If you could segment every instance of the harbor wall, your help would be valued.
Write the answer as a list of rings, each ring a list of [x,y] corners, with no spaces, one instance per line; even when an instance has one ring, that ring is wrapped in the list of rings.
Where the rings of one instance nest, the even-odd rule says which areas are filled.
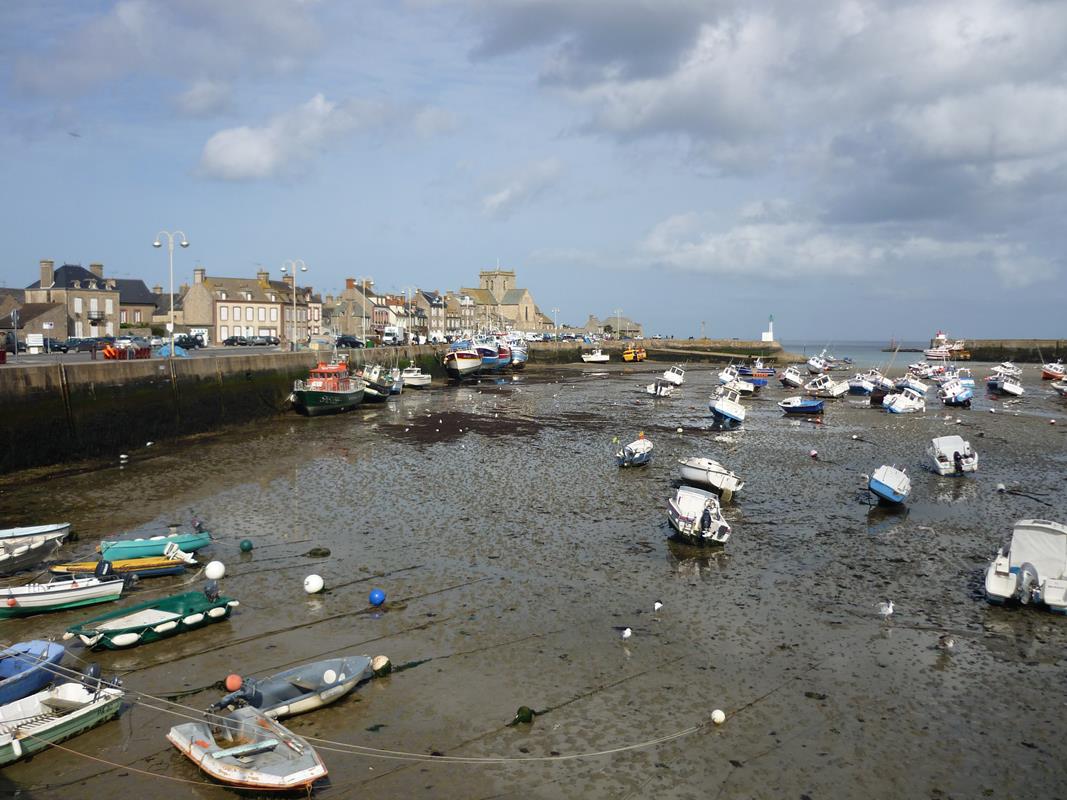
[[[992,362],[1011,361],[1022,363],[1045,363],[1059,359],[1067,360],[1067,340],[1051,339],[974,339],[966,341],[966,347],[974,361]]]
[[[154,441],[200,433],[282,413],[294,380],[306,377],[309,368],[332,354],[310,351],[290,353],[256,352],[187,358],[120,361],[59,362],[45,365],[9,365],[0,369],[0,475],[32,467],[116,456],[121,452]],[[768,344],[758,342],[657,340],[644,342],[650,360],[688,361],[721,360],[749,355],[770,355]],[[445,376],[442,359],[447,347],[423,345],[348,351],[352,364],[360,366],[367,362],[386,366],[416,364],[439,380]],[[530,365],[580,362],[581,344],[573,342],[533,343],[529,349]],[[603,347],[618,363],[625,342],[608,342]]]

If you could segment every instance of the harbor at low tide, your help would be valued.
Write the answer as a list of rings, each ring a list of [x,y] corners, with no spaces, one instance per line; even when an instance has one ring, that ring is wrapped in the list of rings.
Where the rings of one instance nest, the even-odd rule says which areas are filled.
[[[315,743],[331,772],[321,797],[841,797],[843,785],[855,796],[1012,796],[1059,791],[1065,776],[1059,747],[1067,630],[1061,617],[1035,610],[991,607],[982,598],[983,569],[1020,517],[1065,518],[1066,405],[1028,368],[1021,402],[978,396],[971,410],[945,410],[933,399],[925,414],[890,416],[853,397],[829,402],[821,423],[784,417],[775,403],[792,392],[772,386],[750,401],[743,430],[713,432],[706,404],[719,368],[695,366],[671,399],[652,399],[643,388],[665,366],[605,367],[559,367],[468,385],[415,392],[335,418],[276,417],[211,436],[131,450],[129,463],[35,482],[13,474],[0,483],[0,516],[13,520],[69,519],[80,538],[62,549],[63,557],[88,556],[97,540],[122,532],[155,532],[198,515],[219,539],[201,556],[227,564],[224,591],[242,602],[230,620],[178,639],[123,652],[71,652],[121,676],[137,701],[113,721],[63,745],[107,764],[57,750],[5,769],[0,788],[32,797],[99,796],[109,792],[150,792],[159,797],[229,797],[165,743],[166,731],[219,697],[215,684],[231,672],[260,675],[325,654],[382,653],[404,668],[289,726]],[[734,533],[725,548],[701,550],[668,542],[665,506],[678,474],[676,458],[709,455],[744,477],[747,485],[724,509]],[[981,452],[982,468],[963,478],[940,478],[921,469],[930,438],[959,432]],[[906,467],[914,486],[907,508],[896,513],[869,504],[862,477],[884,462]],[[56,635],[85,615],[76,611],[5,621],[7,642]],[[641,431],[656,444],[655,461],[641,470],[617,470],[611,440],[629,441]],[[146,598],[202,585],[189,577],[143,580],[131,597]],[[328,592],[308,597],[301,583],[311,573],[323,575]],[[540,712],[531,724],[507,725],[523,704]],[[501,760],[493,763],[446,763],[436,754]],[[366,603],[373,586],[389,595],[381,610]],[[897,612],[884,623],[876,606],[889,598]],[[952,654],[935,646],[944,632],[957,638]],[[724,726],[708,724],[713,708],[727,712]],[[379,750],[355,755],[340,742]],[[634,630],[624,642],[615,627]]]

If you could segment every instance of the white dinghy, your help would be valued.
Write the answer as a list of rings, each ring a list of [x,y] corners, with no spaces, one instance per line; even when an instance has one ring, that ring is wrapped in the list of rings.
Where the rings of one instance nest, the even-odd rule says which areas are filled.
[[[779,378],[780,382],[785,386],[796,388],[801,388],[804,383],[804,377],[796,365],[789,365]]]
[[[662,379],[675,385],[679,386],[684,383],[685,370],[680,366],[676,365],[668,368],[662,375]]]
[[[676,491],[675,496],[668,501],[667,517],[678,537],[687,543],[699,545],[722,544],[728,540],[731,530],[722,513],[717,497],[709,491],[688,486],[681,486]]]
[[[1057,613],[1067,613],[1067,526],[1056,522],[1037,519],[1025,519],[1016,522],[1008,549],[1001,548],[987,568],[985,576],[985,594],[990,603],[1000,604],[1011,601],[1040,604]]]
[[[724,500],[730,500],[732,495],[743,488],[744,482],[733,472],[724,467],[720,462],[704,457],[690,457],[679,460],[681,478],[690,483],[707,487],[718,494],[722,495]]]
[[[658,380],[646,386],[645,392],[656,397],[671,397],[673,394],[674,384],[661,380]]]

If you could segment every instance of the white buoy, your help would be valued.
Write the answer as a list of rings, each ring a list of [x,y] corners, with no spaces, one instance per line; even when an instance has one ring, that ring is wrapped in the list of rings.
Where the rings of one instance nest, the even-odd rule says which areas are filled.
[[[683,433],[683,428],[680,427],[676,429],[677,434],[678,433]]]
[[[625,627],[620,631],[621,638],[625,640],[631,638],[632,634],[632,629],[629,627]]]
[[[150,447],[154,445],[154,442],[152,441],[148,441],[145,446],[148,447]]]
[[[1002,493],[1006,491],[1006,487],[1004,483],[998,483],[996,489],[997,487],[997,492]]]
[[[306,577],[304,580],[303,586],[306,593],[310,594],[314,594],[322,591],[324,587],[324,581],[322,577],[316,574],[313,574]]]
[[[120,459],[121,461],[125,461],[128,460],[128,455],[126,454],[120,454]]]
[[[720,709],[715,709],[711,715],[711,719],[714,724],[719,725],[723,724],[726,720],[726,716],[724,712]]]
[[[225,565],[220,561],[216,560],[209,562],[205,568],[205,576],[210,580],[219,580],[223,578],[225,574]]]

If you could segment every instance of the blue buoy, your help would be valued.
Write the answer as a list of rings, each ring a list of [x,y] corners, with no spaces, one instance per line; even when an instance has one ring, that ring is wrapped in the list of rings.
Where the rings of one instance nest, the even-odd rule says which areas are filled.
[[[369,602],[374,606],[381,606],[384,602],[386,598],[385,594],[381,589],[375,588],[369,593]]]

